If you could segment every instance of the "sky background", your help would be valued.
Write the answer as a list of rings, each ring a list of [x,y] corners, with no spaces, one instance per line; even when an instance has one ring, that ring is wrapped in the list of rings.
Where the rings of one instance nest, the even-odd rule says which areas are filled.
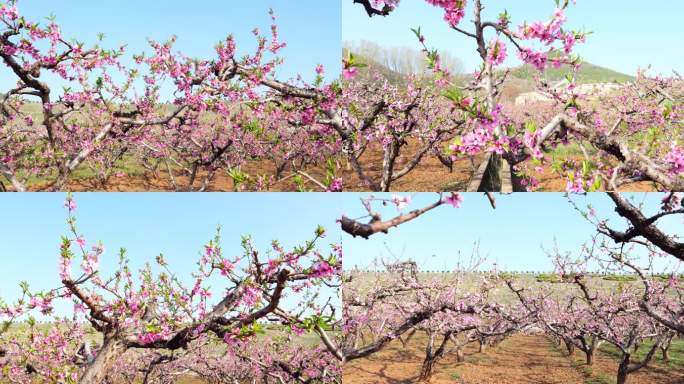
[[[681,26],[681,16],[684,12],[684,2],[680,0],[662,0],[646,2],[617,0],[578,0],[575,6],[571,5],[566,13],[568,20],[565,28],[591,31],[586,44],[579,45],[576,52],[589,62],[629,74],[634,75],[639,67],[645,68],[649,63],[653,67],[652,72],[670,75],[673,69],[684,73],[684,55],[680,47],[684,38],[684,30]],[[409,28],[421,26],[429,47],[449,51],[453,56],[462,59],[466,71],[470,72],[478,66],[479,60],[472,40],[450,29],[443,19],[443,10],[428,4],[423,0],[402,0],[395,12],[384,18],[378,17],[369,18],[362,7],[345,0],[342,4],[343,40],[350,42],[365,40],[374,42],[387,47],[407,47],[420,48],[415,37]],[[485,1],[484,19],[493,20],[506,8],[516,27],[526,21],[549,20],[556,6],[553,0],[539,0],[493,1]],[[461,25],[472,31],[472,0]],[[515,55],[504,64],[508,66],[518,65],[519,61]]]
[[[590,238],[594,228],[571,207],[563,193],[542,193],[497,195],[497,209],[493,210],[481,193],[464,194],[465,201],[459,210],[445,205],[411,222],[390,230],[389,234],[377,234],[366,240],[343,234],[335,221],[343,214],[355,218],[366,215],[359,199],[369,194],[282,193],[208,194],[160,193],[76,193],[78,228],[89,245],[101,240],[107,250],[101,259],[103,271],[113,272],[119,247],[125,247],[135,271],[161,252],[181,279],[190,281],[203,245],[213,237],[217,224],[222,226],[224,255],[241,254],[240,241],[242,235],[253,235],[255,246],[263,252],[269,248],[271,240],[278,239],[287,249],[309,240],[318,224],[328,229],[327,237],[319,244],[319,249],[326,250],[329,243],[341,243],[344,248],[344,269],[371,267],[376,258],[392,259],[414,259],[422,270],[454,270],[459,253],[467,257],[476,241],[480,240],[480,253],[491,263],[496,262],[501,270],[551,271],[553,266],[540,247],[553,247],[555,238],[561,250],[574,250]],[[68,233],[65,221],[68,214],[62,204],[67,195],[59,193],[33,193],[29,194],[3,194],[0,198],[0,209],[3,219],[0,225],[0,258],[2,265],[0,276],[0,295],[7,300],[19,294],[18,282],[26,279],[36,291],[59,286],[57,267],[60,237]],[[574,197],[581,207],[592,203],[600,217],[615,218],[612,203],[603,193]],[[414,202],[406,210],[424,206],[435,201],[437,193],[410,194]],[[650,211],[658,208],[661,194],[635,195],[638,202],[645,200]],[[680,218],[663,222],[663,228],[671,233],[684,233],[684,225]],[[397,214],[397,208],[391,205],[381,210],[385,219]]]
[[[178,38],[174,48],[192,57],[212,58],[216,56],[214,45],[232,33],[235,37],[239,56],[246,53],[253,54],[256,44],[252,31],[256,27],[269,37],[271,21],[268,11],[271,7],[278,18],[280,41],[287,42],[287,47],[280,51],[279,56],[284,57],[286,62],[278,69],[278,79],[288,79],[300,74],[307,80],[314,80],[316,64],[323,64],[326,69],[326,78],[329,82],[337,77],[341,70],[341,32],[340,3],[335,1],[297,0],[296,4],[290,0],[261,0],[239,1],[204,0],[199,2],[192,2],[176,0],[123,0],[106,2],[82,0],[59,1],[49,0],[19,0],[18,7],[20,14],[33,21],[43,21],[51,14],[55,16],[65,38],[76,38],[88,45],[96,42],[97,35],[101,32],[106,35],[103,47],[114,48],[126,43],[128,53],[124,62],[132,63],[132,55],[145,51],[150,52],[148,38],[163,42],[175,34]],[[3,89],[15,83],[16,79],[8,74],[4,65],[0,71],[0,85]]]
[[[343,245],[345,253],[344,265],[345,269],[373,267],[375,259],[391,261],[412,259],[418,263],[420,270],[454,271],[460,253],[463,263],[469,258],[474,244],[479,241],[480,255],[487,258],[486,268],[496,263],[499,269],[521,271],[553,271],[553,264],[541,248],[552,249],[556,240],[560,251],[574,251],[591,238],[596,229],[574,209],[563,193],[518,193],[510,195],[497,195],[497,209],[492,209],[487,199],[481,193],[466,193],[461,208],[456,209],[449,206],[442,206],[412,221],[390,230],[388,234],[376,234],[368,240],[353,239],[345,234]],[[594,193],[587,196],[573,196],[580,207],[586,207],[589,203],[595,208],[599,217],[610,219],[617,229],[624,229],[623,221],[615,215],[613,202],[604,194]],[[635,194],[636,202],[646,201],[647,212],[657,212],[662,194]],[[407,210],[425,206],[435,201],[438,194],[412,194],[412,204]],[[662,224],[662,228],[670,233],[684,233],[684,225],[680,219],[667,219]],[[364,215],[365,211],[360,204],[344,206],[349,217],[357,218]],[[392,206],[383,210],[383,218],[388,219],[398,211]]]
[[[127,249],[133,271],[137,271],[148,262],[153,264],[156,256],[163,253],[172,271],[191,286],[194,281],[191,275],[196,269],[200,254],[204,252],[204,245],[213,238],[217,225],[221,225],[223,254],[227,256],[242,255],[241,236],[252,235],[255,246],[264,255],[270,248],[272,240],[278,240],[286,250],[312,239],[316,228],[320,224],[330,232],[317,246],[325,255],[329,254],[329,244],[341,242],[340,229],[334,224],[340,210],[324,194],[256,193],[235,194],[229,193],[74,193],[77,206],[76,214],[78,228],[89,247],[101,240],[106,250],[101,259],[101,270],[107,277],[116,270],[118,250],[122,247]],[[67,211],[63,206],[66,193],[31,193],[27,194],[1,194],[0,199],[0,211],[2,215],[0,226],[0,262],[0,296],[7,301],[17,298],[21,291],[18,286],[20,281],[28,281],[33,290],[46,290],[60,286],[57,266],[61,236],[69,234],[66,223]],[[327,288],[323,300],[338,293]],[[74,274],[81,261],[79,253],[74,264]]]

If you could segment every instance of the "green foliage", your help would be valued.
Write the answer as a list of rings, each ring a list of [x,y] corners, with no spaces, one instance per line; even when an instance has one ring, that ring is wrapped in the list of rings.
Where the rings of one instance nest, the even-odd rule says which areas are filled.
[[[636,276],[630,275],[606,275],[608,276],[603,276],[603,280],[610,281],[626,282],[635,281],[637,280]]]
[[[345,61],[346,68],[347,67],[353,67],[360,68],[367,67],[368,65],[364,63],[356,56],[350,51],[347,52],[347,57]]]
[[[295,182],[297,192],[307,192],[307,190],[303,177],[298,174],[293,177],[294,184]]]
[[[231,168],[228,172],[228,176],[232,179],[235,189],[237,189],[243,184],[249,180],[249,175],[237,168]]]
[[[556,274],[544,273],[540,273],[542,274],[537,274],[535,277],[537,282],[543,283],[541,282],[554,283],[558,283],[562,282],[562,279]]]
[[[317,327],[327,331],[332,329],[332,323],[335,322],[335,318],[331,316],[315,315],[311,315],[302,322],[300,328],[305,329],[308,331],[312,331]]]

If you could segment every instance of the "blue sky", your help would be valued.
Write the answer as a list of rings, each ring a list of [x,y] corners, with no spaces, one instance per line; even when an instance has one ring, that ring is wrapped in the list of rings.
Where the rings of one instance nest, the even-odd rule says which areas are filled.
[[[422,270],[453,270],[460,252],[464,259],[468,258],[475,242],[480,241],[480,254],[487,257],[487,267],[496,262],[499,269],[522,271],[553,271],[553,265],[541,248],[552,249],[556,240],[560,251],[575,251],[593,235],[595,229],[572,206],[562,193],[518,193],[510,195],[497,195],[497,209],[493,210],[484,196],[478,193],[463,194],[465,200],[461,208],[455,209],[449,206],[440,207],[411,222],[390,230],[388,234],[376,234],[368,240],[345,238],[343,245],[345,253],[344,265],[345,269],[372,267],[375,259],[393,260],[397,257],[416,261]],[[605,194],[596,193],[573,198],[581,208],[590,204],[596,209],[598,216],[610,218],[616,229],[624,229],[623,222],[615,215],[613,202]],[[658,209],[662,194],[636,194],[636,202],[647,201],[647,213]],[[435,201],[437,194],[412,194],[413,200],[410,208],[422,207]],[[680,219],[666,219],[661,226],[670,233],[684,233],[684,226]],[[360,217],[366,213],[359,203],[346,209],[349,217]],[[397,213],[396,208],[389,207],[382,211],[383,217],[388,218]]]
[[[89,245],[101,240],[106,250],[101,260],[102,270],[106,276],[115,270],[119,248],[126,247],[133,269],[137,270],[147,262],[154,263],[154,257],[162,252],[172,268],[184,282],[192,282],[191,273],[196,271],[196,263],[204,245],[214,236],[217,225],[221,224],[223,252],[226,256],[242,254],[241,241],[242,235],[252,235],[254,243],[263,255],[269,249],[272,240],[279,240],[284,247],[291,248],[313,238],[317,224],[329,230],[326,238],[319,242],[319,250],[329,252],[328,244],[341,242],[340,230],[334,223],[340,211],[325,194],[255,193],[234,194],[230,193],[204,194],[162,193],[76,193],[78,227]],[[33,193],[28,194],[1,194],[0,199],[0,212],[3,212],[0,227],[0,259],[2,266],[0,273],[0,296],[7,300],[15,298],[20,293],[18,282],[27,280],[35,291],[59,287],[59,277],[57,271],[60,237],[68,234],[67,212],[63,205],[66,193]],[[336,293],[328,289],[326,298]]]
[[[235,37],[239,54],[253,53],[256,45],[252,30],[256,27],[269,36],[271,21],[268,12],[271,7],[277,15],[281,42],[285,41],[289,45],[279,53],[286,60],[279,72],[279,78],[288,79],[300,73],[309,81],[315,77],[314,67],[319,63],[325,65],[327,81],[336,78],[340,72],[341,32],[340,4],[333,1],[297,0],[296,4],[290,0],[211,1],[190,2],[177,0],[157,1],[124,0],[107,2],[82,0],[59,1],[49,0],[20,0],[17,5],[21,14],[34,21],[44,21],[47,16],[53,14],[62,29],[63,36],[94,44],[100,31],[107,36],[102,46],[113,48],[126,43],[130,61],[132,53],[139,53],[148,49],[148,37],[162,42],[173,35],[177,35],[176,49],[192,57],[211,58],[215,57],[214,45],[232,33]],[[0,72],[0,86],[5,88],[17,81],[13,78],[9,79],[3,68]]]
[[[662,0],[646,2],[617,0],[578,0],[576,6],[571,5],[567,13],[568,21],[567,27],[594,32],[585,44],[579,46],[577,52],[587,61],[629,74],[635,74],[638,67],[653,66],[652,73],[670,74],[673,69],[684,73],[684,56],[680,47],[684,38],[684,30],[681,26],[681,16],[684,12],[684,2],[677,0]],[[342,4],[343,40],[348,41],[368,40],[384,46],[406,46],[419,48],[417,41],[409,28],[421,26],[430,47],[446,50],[462,60],[467,71],[473,70],[478,64],[478,57],[471,39],[451,30],[442,19],[443,11],[439,8],[431,6],[422,0],[403,0],[397,10],[388,17],[369,19],[362,7],[345,0]],[[493,1],[484,1],[486,19],[493,19],[506,8],[515,26],[525,21],[547,20],[556,8],[553,0],[537,0]],[[471,1],[462,25],[471,30]],[[504,63],[509,66],[518,64],[517,57]]]

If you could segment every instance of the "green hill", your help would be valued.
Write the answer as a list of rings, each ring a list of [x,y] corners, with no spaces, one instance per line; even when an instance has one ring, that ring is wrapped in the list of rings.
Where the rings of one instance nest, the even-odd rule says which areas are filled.
[[[577,82],[581,84],[590,83],[609,83],[616,82],[621,83],[634,81],[635,77],[587,62],[584,62],[581,66],[577,74]],[[371,57],[353,52],[360,62],[368,66],[361,69],[359,79],[364,80],[368,78],[371,73],[379,73],[391,83],[402,85],[406,83],[404,74],[394,71]],[[524,84],[532,84],[538,72],[533,66],[527,64],[512,68],[509,79],[521,81]],[[550,82],[555,82],[564,79],[567,74],[571,72],[570,66],[564,65],[559,68],[550,68],[545,71],[543,77]],[[470,74],[457,75],[457,78],[466,81],[470,79]],[[344,54],[348,53],[345,48]]]
[[[628,75],[600,66],[585,62],[580,68],[577,75],[577,83],[607,83],[616,82],[620,83],[633,81],[635,77]],[[511,69],[511,76],[523,80],[534,80],[537,70],[528,64]],[[569,66],[565,65],[557,69],[555,68],[550,68],[545,71],[544,76],[548,81],[561,81],[571,70]]]

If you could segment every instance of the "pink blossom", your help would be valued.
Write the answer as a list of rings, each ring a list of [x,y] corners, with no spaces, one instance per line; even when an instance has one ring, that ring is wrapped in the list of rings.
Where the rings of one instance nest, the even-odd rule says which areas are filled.
[[[446,197],[445,196],[442,200],[443,203],[452,205],[452,207],[456,208],[460,208],[461,204],[462,203],[464,199],[462,195],[458,193],[452,192],[451,194]]]
[[[671,173],[676,174],[684,173],[684,151],[682,148],[678,147],[673,142],[671,152],[665,156],[665,161],[669,164]]]
[[[326,192],[341,192],[343,189],[343,182],[342,178],[334,178],[326,190]]]
[[[395,195],[393,195],[391,201],[395,204],[397,209],[400,210],[410,205],[411,201],[411,196],[407,195],[403,196]]]
[[[59,263],[59,273],[60,277],[62,280],[66,280],[70,279],[71,273],[71,261],[69,258],[65,257],[61,257]]]
[[[506,58],[507,53],[506,49],[506,45],[501,41],[497,39],[495,39],[490,42],[489,47],[487,53],[487,58],[490,64],[494,66],[501,65]]]
[[[64,205],[64,207],[66,207],[70,213],[71,213],[76,210],[77,206],[76,202],[70,197],[69,197],[65,200]]]
[[[224,276],[228,276],[233,270],[235,266],[234,265],[234,264],[229,261],[224,259],[222,262],[221,274]]]
[[[358,71],[358,68],[356,67],[351,67],[343,69],[343,77],[345,80],[349,80],[353,78],[357,75]]]
[[[313,269],[312,272],[311,276],[315,278],[323,278],[331,276],[334,272],[332,268],[329,263],[323,261],[316,264]]]
[[[299,336],[303,336],[306,332],[305,330],[294,325],[291,325],[291,329],[295,335]]]
[[[251,307],[255,306],[261,300],[262,296],[262,292],[258,289],[253,287],[247,287],[243,289],[243,296],[242,301],[247,305]]]
[[[583,180],[579,177],[575,177],[574,180],[568,180],[566,186],[566,191],[570,193],[584,193],[586,192],[584,188]]]

